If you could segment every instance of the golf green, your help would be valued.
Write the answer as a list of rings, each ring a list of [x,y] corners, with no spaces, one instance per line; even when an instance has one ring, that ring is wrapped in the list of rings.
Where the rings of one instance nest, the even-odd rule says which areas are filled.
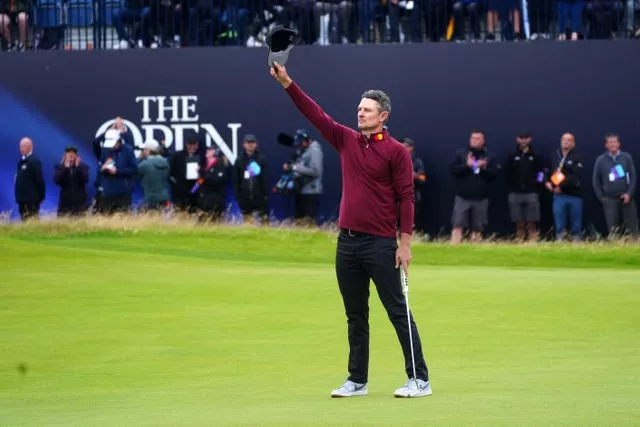
[[[627,245],[473,245],[414,244],[409,281],[411,307],[421,332],[434,395],[417,399],[395,399],[392,392],[406,381],[400,347],[372,284],[371,291],[371,352],[369,396],[332,400],[328,394],[346,379],[347,352],[346,321],[334,274],[335,233],[282,229],[182,227],[158,224],[97,225],[57,222],[0,227],[0,425],[182,425],[187,426],[282,425],[472,425],[476,426],[555,425],[638,425],[640,414],[640,247]]]

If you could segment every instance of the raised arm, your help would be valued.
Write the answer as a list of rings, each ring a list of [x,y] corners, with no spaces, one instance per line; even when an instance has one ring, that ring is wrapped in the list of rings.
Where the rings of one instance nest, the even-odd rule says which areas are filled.
[[[352,130],[334,120],[310,97],[291,79],[287,73],[286,68],[274,62],[274,67],[270,69],[271,74],[284,88],[293,101],[297,108],[314,126],[327,141],[335,148],[340,151],[343,145],[343,134]]]

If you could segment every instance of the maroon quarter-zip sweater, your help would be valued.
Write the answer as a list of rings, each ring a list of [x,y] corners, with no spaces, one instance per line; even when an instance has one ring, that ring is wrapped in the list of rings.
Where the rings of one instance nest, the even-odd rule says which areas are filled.
[[[373,134],[368,138],[361,133],[336,122],[293,81],[286,90],[299,110],[318,130],[321,134],[340,154],[343,182],[339,221],[339,227],[373,235],[387,237],[397,237],[397,223],[399,210],[400,228],[401,233],[411,234],[414,220],[414,194],[412,161],[408,150],[385,131]]]

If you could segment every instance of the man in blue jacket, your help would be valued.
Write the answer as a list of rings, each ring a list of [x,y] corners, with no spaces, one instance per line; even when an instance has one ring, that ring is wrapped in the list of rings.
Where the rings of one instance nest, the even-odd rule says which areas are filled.
[[[592,182],[594,191],[597,197],[602,203],[609,236],[619,233],[635,236],[638,231],[638,218],[634,195],[636,187],[636,170],[631,155],[620,150],[620,142],[617,134],[608,134],[605,138],[605,144],[607,151],[597,158],[593,171]]]
[[[105,143],[100,162],[101,166],[102,182],[103,192],[101,204],[101,213],[106,214],[122,211],[130,211],[132,200],[132,196],[135,186],[134,178],[137,172],[137,163],[133,148],[124,142],[119,131],[110,128],[105,135]],[[110,145],[113,140],[113,146]]]

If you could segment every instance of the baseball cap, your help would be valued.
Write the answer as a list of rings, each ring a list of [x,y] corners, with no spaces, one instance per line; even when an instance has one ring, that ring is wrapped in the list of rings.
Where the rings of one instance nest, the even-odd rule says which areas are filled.
[[[283,25],[277,25],[269,32],[266,38],[266,42],[269,49],[268,62],[269,67],[273,67],[273,63],[277,62],[281,65],[285,65],[288,59],[289,53],[296,43],[298,34],[296,30],[288,28]]]
[[[251,134],[246,134],[244,137],[243,142],[257,142],[257,139],[255,135]]]
[[[300,129],[298,130],[297,130],[295,135],[294,137],[294,141],[293,145],[295,146],[299,146],[304,140],[306,140],[310,139],[309,133],[304,129]]]
[[[120,139],[121,136],[119,131],[115,129],[109,129],[105,134],[103,147],[108,148],[113,148]]]
[[[157,151],[159,148],[159,144],[156,140],[150,139],[152,140],[147,140],[144,144],[144,148],[153,151]]]

